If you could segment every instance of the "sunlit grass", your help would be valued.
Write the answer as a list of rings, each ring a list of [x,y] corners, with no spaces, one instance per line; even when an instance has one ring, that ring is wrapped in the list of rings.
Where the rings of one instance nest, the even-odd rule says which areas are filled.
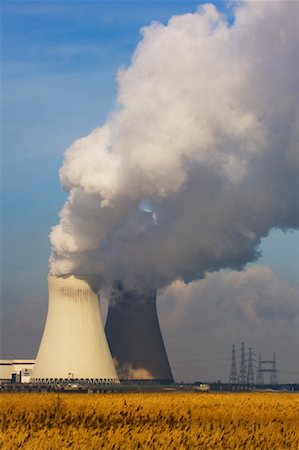
[[[243,393],[237,394],[205,393],[85,394],[16,394],[2,393],[0,397],[1,409],[1,431],[0,448],[7,449],[45,450],[76,449],[148,449],[216,449],[299,449],[299,396],[295,394],[269,393]]]

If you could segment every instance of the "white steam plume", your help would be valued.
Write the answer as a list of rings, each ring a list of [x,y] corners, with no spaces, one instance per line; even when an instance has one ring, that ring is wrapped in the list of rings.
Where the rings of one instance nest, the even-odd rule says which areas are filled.
[[[285,1],[255,2],[247,1],[236,6],[234,24],[229,24],[211,4],[201,6],[196,13],[173,17],[166,26],[156,22],[142,30],[143,38],[137,47],[130,67],[118,73],[118,108],[107,123],[73,144],[66,152],[61,174],[62,185],[69,191],[69,197],[60,214],[60,224],[53,228],[50,237],[53,251],[50,260],[51,272],[57,275],[71,273],[99,273],[105,279],[122,279],[132,283],[161,287],[178,278],[188,281],[202,277],[205,272],[226,267],[240,268],[257,257],[256,249],[261,239],[274,227],[285,229],[299,227],[298,199],[299,139],[298,87],[299,67],[298,47],[299,37],[299,3]]]

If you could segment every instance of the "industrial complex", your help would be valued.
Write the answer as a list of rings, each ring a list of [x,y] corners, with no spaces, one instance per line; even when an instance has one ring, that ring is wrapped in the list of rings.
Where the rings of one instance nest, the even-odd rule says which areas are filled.
[[[65,389],[72,387],[83,389],[94,388],[101,391],[101,387],[119,389],[120,386],[140,385],[155,386],[168,386],[174,383],[159,324],[156,305],[156,291],[145,289],[127,290],[120,281],[114,283],[110,298],[105,330],[103,324],[100,310],[98,278],[93,276],[77,276],[72,275],[58,277],[48,276],[48,311],[44,330],[36,359],[10,359],[0,360],[0,384],[10,390],[10,385],[21,386],[26,390],[47,389]],[[250,346],[246,353],[243,341],[240,350],[240,363],[237,369],[236,347],[232,345],[231,358],[231,366],[228,383],[209,383],[206,379],[193,384],[199,390],[248,390],[259,388],[298,390],[298,384],[279,386],[275,352],[271,359],[263,359],[260,353],[256,365],[253,350]],[[270,375],[269,380],[264,379],[265,373]]]
[[[6,360],[0,361],[1,381],[21,383],[27,381],[37,384],[60,385],[117,385],[120,381],[127,382],[133,381],[146,383],[169,384],[174,382],[167,356],[158,320],[156,305],[156,291],[143,290],[129,291],[125,290],[121,282],[115,283],[112,291],[105,332],[100,311],[98,277],[76,275],[58,277],[48,276],[48,311],[44,330],[36,360],[24,360],[18,367],[16,361]]]

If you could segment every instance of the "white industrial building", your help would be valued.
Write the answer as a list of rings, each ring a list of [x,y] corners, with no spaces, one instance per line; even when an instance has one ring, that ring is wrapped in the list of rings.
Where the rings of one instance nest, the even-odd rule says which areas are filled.
[[[31,380],[31,376],[35,361],[34,359],[0,359],[0,383],[14,382],[17,383],[29,383]]]

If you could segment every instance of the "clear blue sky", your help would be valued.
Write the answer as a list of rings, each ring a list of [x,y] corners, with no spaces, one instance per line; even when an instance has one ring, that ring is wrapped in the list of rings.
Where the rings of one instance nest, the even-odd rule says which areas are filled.
[[[75,139],[87,134],[94,128],[102,123],[115,105],[116,89],[115,76],[120,66],[129,64],[132,53],[140,38],[140,28],[154,20],[166,23],[172,15],[195,11],[199,2],[187,1],[175,2],[162,0],[153,2],[107,1],[56,1],[50,2],[38,1],[2,1],[2,95],[3,99],[2,122],[2,171],[1,176],[2,198],[2,288],[3,318],[10,308],[16,307],[28,298],[39,298],[45,305],[46,299],[49,248],[48,236],[51,226],[58,222],[58,213],[66,198],[60,188],[58,172],[62,163],[64,151]],[[294,280],[298,274],[298,232],[286,233],[276,230],[262,243],[261,250],[263,254],[259,262],[270,266],[283,277]],[[229,16],[230,11],[225,2],[217,2],[218,7]]]

